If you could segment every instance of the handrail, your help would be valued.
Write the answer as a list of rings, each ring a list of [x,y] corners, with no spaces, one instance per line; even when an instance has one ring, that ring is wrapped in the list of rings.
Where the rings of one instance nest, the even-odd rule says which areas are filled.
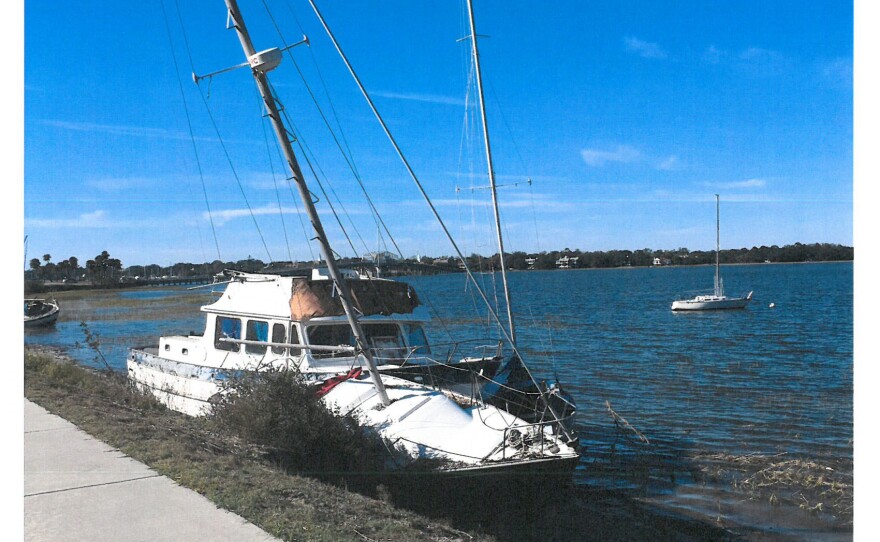
[[[223,337],[218,341],[237,344],[289,348],[295,348],[307,350],[342,352],[356,352],[356,348],[351,346],[343,345],[334,346],[328,345],[309,345],[293,343],[272,342],[238,339]]]

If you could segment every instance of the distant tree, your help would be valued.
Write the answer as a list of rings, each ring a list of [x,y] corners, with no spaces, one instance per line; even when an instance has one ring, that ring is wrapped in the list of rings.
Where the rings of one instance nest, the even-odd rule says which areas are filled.
[[[33,278],[37,279],[42,277],[41,261],[37,258],[30,259],[29,266],[33,273]]]
[[[43,261],[47,263],[49,263],[51,259],[51,255],[47,253],[42,256]]]
[[[88,260],[86,266],[89,277],[92,282],[103,283],[108,283],[113,282],[116,276],[122,269],[122,264],[119,259],[111,258],[108,251],[104,250],[92,260]]]

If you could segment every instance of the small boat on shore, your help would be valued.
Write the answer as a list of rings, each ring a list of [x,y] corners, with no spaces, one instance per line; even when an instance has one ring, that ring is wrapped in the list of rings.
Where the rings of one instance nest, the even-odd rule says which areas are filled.
[[[723,281],[720,275],[720,197],[716,193],[716,254],[714,288],[714,293],[706,295],[699,295],[689,299],[675,300],[670,308],[674,311],[690,311],[713,310],[740,309],[746,308],[752,298],[753,292],[751,291],[744,297],[728,297],[724,295]]]
[[[54,300],[32,298],[30,299],[24,299],[24,324],[25,328],[32,328],[53,325],[57,320],[60,310],[58,303]]]

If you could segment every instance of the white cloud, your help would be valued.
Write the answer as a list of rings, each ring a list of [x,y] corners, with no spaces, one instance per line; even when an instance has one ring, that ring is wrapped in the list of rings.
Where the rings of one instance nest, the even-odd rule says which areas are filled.
[[[711,64],[716,64],[720,63],[722,59],[726,56],[726,52],[716,48],[714,45],[710,45],[704,53],[703,56],[703,60]]]
[[[588,165],[595,166],[601,166],[608,162],[632,162],[640,159],[640,153],[631,147],[627,146],[618,146],[612,150],[585,149],[580,152],[583,159]]]
[[[708,182],[702,184],[705,186],[718,189],[749,189],[762,188],[766,186],[766,180],[758,178],[748,179],[739,181],[727,182]]]
[[[679,162],[677,156],[672,155],[662,160],[658,165],[657,163],[656,169],[664,171],[670,171],[678,168]]]
[[[110,177],[105,178],[96,178],[85,181],[86,186],[95,189],[105,191],[129,191],[135,189],[149,187],[155,187],[158,181],[154,179],[143,177],[122,178]]]
[[[165,129],[157,128],[150,128],[139,126],[112,125],[84,122],[75,122],[55,120],[44,120],[39,123],[44,125],[68,130],[84,132],[99,132],[120,135],[152,137],[170,138],[177,139],[189,139],[189,136],[179,133],[172,133]]]
[[[414,101],[429,103],[449,105],[464,106],[465,102],[463,98],[457,98],[448,96],[420,93],[401,93],[381,91],[372,92],[372,96],[377,96],[385,98],[394,99]]]
[[[201,214],[206,221],[212,218],[215,225],[220,226],[229,221],[244,217],[256,216],[275,215],[279,214],[279,209],[277,205],[267,205],[262,207],[218,210],[215,210],[210,213],[206,211]],[[282,207],[283,214],[297,214],[297,209],[286,208]]]
[[[212,218],[215,225],[221,226],[230,221],[251,216],[256,216],[279,215],[279,212],[289,216],[304,213],[303,210],[290,207],[281,207],[280,212],[277,203],[269,203],[261,207],[243,208],[219,210],[214,210],[209,213],[205,210],[201,215],[204,220],[208,220]],[[368,210],[362,205],[349,203],[344,210],[340,207],[338,202],[334,202],[337,210],[341,215],[355,216],[368,214]],[[331,210],[318,209],[319,215],[332,215]],[[329,224],[325,222],[325,228]]]
[[[820,64],[820,74],[826,80],[834,84],[840,84],[846,87],[851,87],[853,79],[853,66],[852,59],[848,58],[838,58],[833,60],[824,62]]]
[[[106,212],[103,210],[97,210],[93,212],[82,214],[75,218],[69,219],[56,218],[46,219],[26,219],[26,226],[36,228],[105,228],[113,226],[115,224],[105,220]]]
[[[637,54],[644,58],[659,59],[663,59],[667,57],[666,52],[662,50],[658,44],[644,41],[634,37],[625,37],[624,41],[627,51]]]

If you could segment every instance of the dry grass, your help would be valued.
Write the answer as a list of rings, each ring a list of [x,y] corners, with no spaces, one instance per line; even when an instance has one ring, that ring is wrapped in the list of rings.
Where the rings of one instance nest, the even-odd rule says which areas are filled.
[[[800,458],[791,458],[784,454],[768,455],[752,454],[737,456],[725,454],[713,454],[695,458],[706,464],[701,469],[704,476],[714,482],[729,482],[733,487],[746,493],[753,499],[764,500],[774,506],[784,501],[794,504],[811,513],[831,515],[841,526],[851,526],[853,521],[853,474],[852,461],[842,460],[831,463],[821,463]]]
[[[458,483],[435,490],[413,477],[410,490],[401,492],[392,487],[374,486],[372,494],[351,492],[343,480],[333,485],[310,476],[294,475],[272,460],[263,447],[222,432],[208,420],[191,418],[167,410],[148,396],[132,391],[122,375],[95,372],[73,364],[56,351],[30,347],[25,350],[25,396],[79,426],[85,431],[183,485],[204,495],[218,506],[238,514],[281,540],[348,541],[488,541],[571,540],[588,541],[671,540],[681,541],[742,540],[740,536],[717,525],[659,509],[618,492],[554,484],[539,480],[526,487],[486,485],[484,480],[471,485]]]

